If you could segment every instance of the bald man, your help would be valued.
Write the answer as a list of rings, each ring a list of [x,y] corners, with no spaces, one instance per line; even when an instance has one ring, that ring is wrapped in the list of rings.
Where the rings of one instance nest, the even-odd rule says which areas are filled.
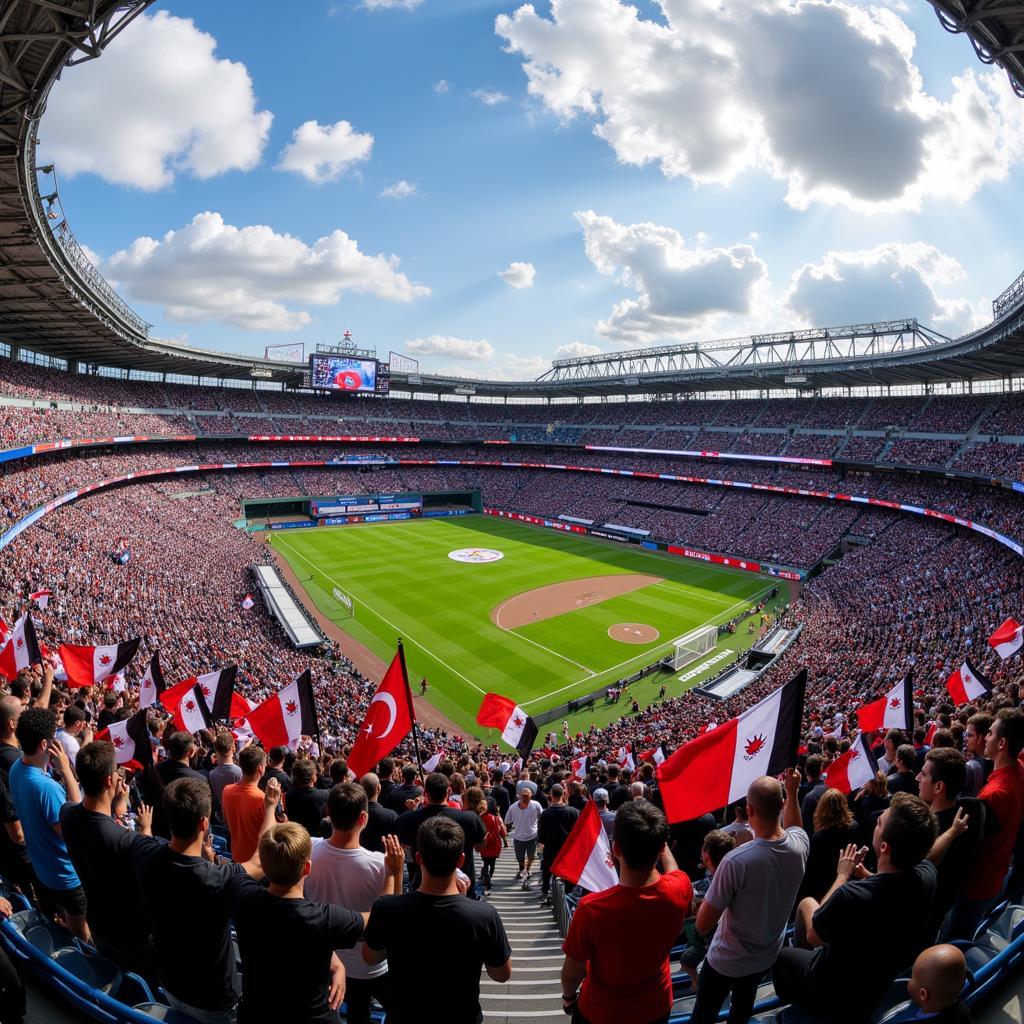
[[[927,1017],[932,1024],[970,1024],[971,1014],[960,998],[966,976],[966,962],[963,954],[955,945],[941,944],[925,949],[915,960],[908,986],[908,992],[911,999],[919,1008],[919,1017]]]
[[[787,923],[803,876],[809,849],[809,838],[803,828],[798,794],[801,774],[793,768],[786,773],[785,790],[777,779],[765,776],[755,780],[748,789],[746,811],[754,838],[723,857],[697,915],[696,927],[703,935],[715,931],[699,977],[691,1024],[708,1024],[715,1021],[727,996],[731,996],[729,1024],[746,1024],[752,1014],[759,982],[779,955]]]

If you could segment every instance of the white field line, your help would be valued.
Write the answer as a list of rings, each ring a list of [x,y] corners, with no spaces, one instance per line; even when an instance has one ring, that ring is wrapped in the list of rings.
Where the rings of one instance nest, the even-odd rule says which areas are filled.
[[[650,651],[645,654],[638,655],[619,664],[594,674],[604,676],[624,667],[637,662],[651,655],[654,651]],[[534,703],[546,700],[578,685],[580,680],[545,695],[523,702],[520,706],[525,708]],[[717,618],[727,619],[732,612],[749,603],[749,599],[744,599],[734,604],[724,611],[717,614],[706,624],[712,624]]]
[[[311,561],[281,538],[278,542],[287,547],[299,558],[334,585],[342,589],[346,589],[355,599],[360,601],[365,607],[394,630],[397,635],[402,635],[406,641],[411,643],[418,647],[437,662],[464,681],[479,693],[484,694],[486,692],[435,654],[431,649],[417,641],[405,631],[401,629],[374,609],[360,597],[356,596],[349,585],[343,588],[341,583],[328,575]]]

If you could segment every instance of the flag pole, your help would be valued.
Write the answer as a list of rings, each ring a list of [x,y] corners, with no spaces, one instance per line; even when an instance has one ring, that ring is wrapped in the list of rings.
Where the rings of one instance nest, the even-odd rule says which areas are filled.
[[[397,640],[398,648],[398,654],[402,671],[409,712],[411,721],[415,755],[421,778],[425,779],[418,741],[417,722],[408,676],[404,648],[401,636]]]

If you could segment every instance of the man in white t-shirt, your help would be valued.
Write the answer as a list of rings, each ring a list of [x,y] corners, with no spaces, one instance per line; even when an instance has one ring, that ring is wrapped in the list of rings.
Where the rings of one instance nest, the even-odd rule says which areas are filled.
[[[88,727],[87,716],[84,710],[76,705],[71,705],[63,712],[63,727],[57,731],[55,738],[61,745],[68,756],[69,762],[73,766],[81,745],[90,742],[92,738],[92,732]]]
[[[785,798],[779,780],[766,776],[755,780],[748,789],[746,813],[755,838],[729,852],[719,864],[696,919],[697,930],[704,935],[714,932],[698,981],[697,995],[691,1018],[692,1024],[708,1024],[716,1020],[727,996],[731,997],[729,1022],[747,1022],[751,1017],[760,978],[776,961],[804,871],[809,850],[809,838],[803,828],[798,796],[800,773],[793,768],[786,773]]]
[[[396,835],[383,836],[385,853],[370,851],[360,846],[360,835],[368,822],[367,797],[363,786],[344,782],[331,789],[326,810],[333,826],[330,839],[313,838],[312,842],[311,867],[305,885],[306,899],[333,904],[358,912],[369,912],[378,896],[401,893],[405,853]],[[387,961],[371,966],[364,961],[361,953],[362,941],[353,947],[336,951],[346,970],[347,1021],[351,1024],[369,1024],[372,997],[387,1009],[388,1004]]]
[[[517,803],[511,805],[505,815],[505,822],[512,830],[513,846],[519,869],[515,878],[522,881],[522,889],[529,889],[529,876],[536,853],[538,829],[538,822],[543,809],[540,804],[532,799],[532,792],[528,785],[519,790]]]

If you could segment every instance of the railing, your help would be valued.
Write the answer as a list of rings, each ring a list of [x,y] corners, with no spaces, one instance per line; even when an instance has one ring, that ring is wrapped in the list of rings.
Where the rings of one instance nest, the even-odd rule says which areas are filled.
[[[1012,284],[993,301],[993,317],[996,321],[1014,308],[1024,303],[1024,273],[1022,273]]]

